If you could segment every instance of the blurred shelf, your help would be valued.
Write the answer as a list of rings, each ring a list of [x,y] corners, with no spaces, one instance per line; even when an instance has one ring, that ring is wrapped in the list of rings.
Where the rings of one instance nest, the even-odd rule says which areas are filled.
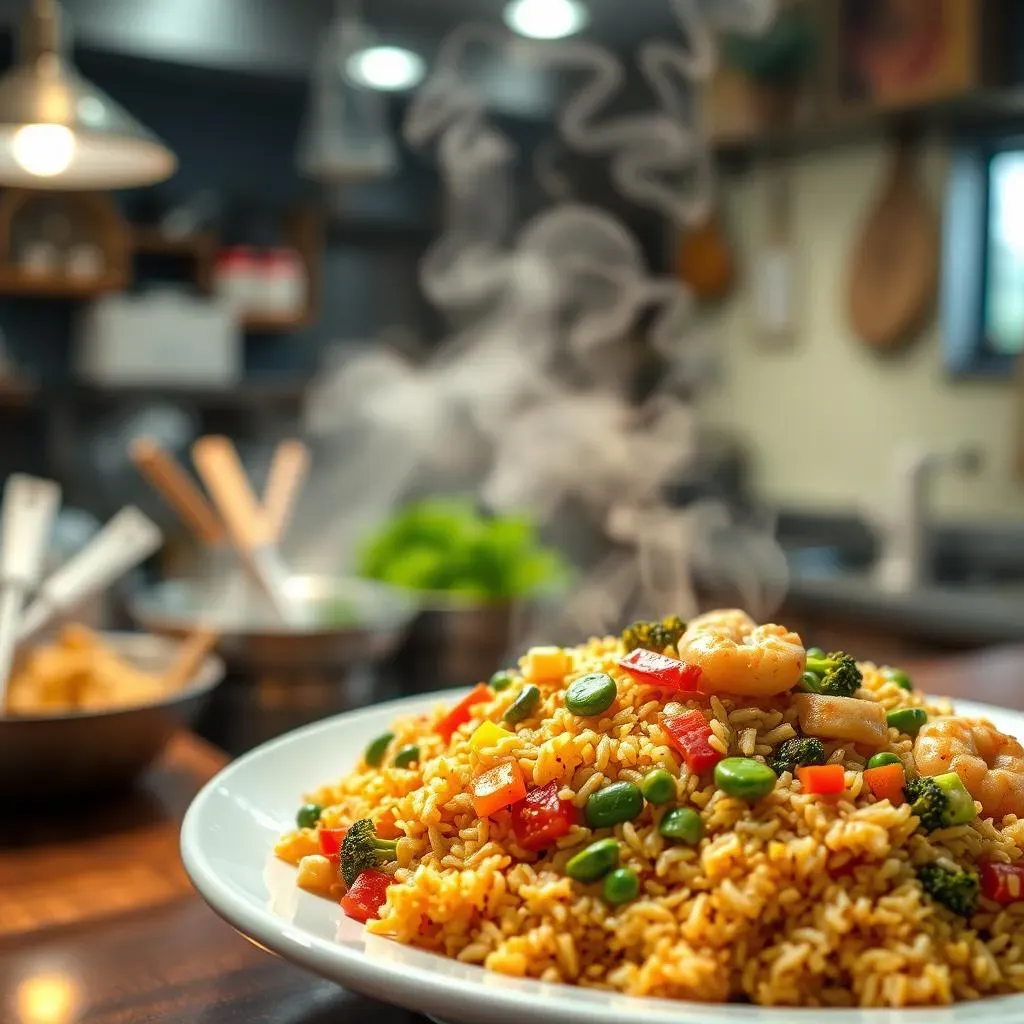
[[[294,331],[310,326],[316,320],[308,310],[297,316],[277,316],[270,314],[254,314],[243,317],[241,324],[244,331],[256,333],[270,333]]]
[[[198,258],[216,249],[217,242],[213,234],[199,233],[179,238],[168,237],[158,228],[150,226],[137,226],[132,229],[132,246],[135,252],[140,253],[176,255]]]
[[[74,385],[72,393],[94,402],[110,402],[122,400],[141,401],[180,401],[216,411],[248,411],[270,406],[297,405],[303,401],[310,380],[302,378],[288,381],[244,381],[236,386],[226,387],[136,385],[110,386],[79,382]]]
[[[0,267],[0,294],[77,299],[88,298],[111,292],[121,291],[128,285],[125,274],[113,272],[90,278],[78,278],[61,275],[32,274],[10,266]]]
[[[267,407],[296,406],[302,402],[309,384],[306,378],[278,382],[246,381],[235,387],[190,387],[147,385],[110,386],[76,382],[62,390],[55,391],[52,397],[64,396],[73,400],[80,399],[97,404],[108,404],[120,401],[174,401],[188,403],[211,411],[249,411]],[[43,395],[39,386],[32,382],[0,379],[0,409],[28,409],[42,405]]]
[[[1018,128],[1024,111],[1024,89],[989,89],[910,106],[878,109],[804,122],[782,131],[716,137],[712,131],[710,147],[725,167],[739,167],[763,157],[791,157],[826,151],[867,141],[902,130],[935,131],[946,134],[970,133],[979,134]]]

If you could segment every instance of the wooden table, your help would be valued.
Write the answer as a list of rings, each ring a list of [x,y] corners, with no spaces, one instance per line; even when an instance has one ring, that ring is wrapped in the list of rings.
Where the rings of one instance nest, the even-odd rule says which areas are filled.
[[[216,917],[192,891],[178,859],[178,824],[193,794],[226,761],[220,752],[189,735],[180,735],[135,795],[112,806],[79,809],[52,808],[52,822],[20,823],[0,819],[0,1022],[15,1024],[321,1024],[374,1019],[374,1024],[423,1024],[424,1018],[359,997],[318,979],[254,947]],[[909,666],[917,684],[930,691],[1024,709],[1024,647]]]

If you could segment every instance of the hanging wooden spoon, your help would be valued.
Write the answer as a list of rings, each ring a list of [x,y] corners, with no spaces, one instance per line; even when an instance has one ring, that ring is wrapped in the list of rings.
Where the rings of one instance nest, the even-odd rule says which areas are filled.
[[[918,174],[915,145],[905,136],[898,140],[890,174],[863,228],[853,252],[849,283],[849,315],[854,331],[871,348],[881,351],[893,350],[910,341],[925,322],[934,304],[938,286],[940,237],[937,217]]]

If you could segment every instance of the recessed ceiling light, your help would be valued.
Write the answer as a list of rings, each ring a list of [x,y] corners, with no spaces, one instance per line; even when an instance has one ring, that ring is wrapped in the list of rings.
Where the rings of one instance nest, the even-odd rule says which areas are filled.
[[[534,39],[558,39],[567,37],[582,31],[589,22],[589,11],[579,0],[512,0],[505,8],[503,16],[507,25],[518,34]]]
[[[414,87],[423,80],[426,70],[425,62],[417,53],[395,46],[372,46],[350,55],[346,63],[346,69],[349,75],[357,84],[374,89],[388,91],[401,91]]]

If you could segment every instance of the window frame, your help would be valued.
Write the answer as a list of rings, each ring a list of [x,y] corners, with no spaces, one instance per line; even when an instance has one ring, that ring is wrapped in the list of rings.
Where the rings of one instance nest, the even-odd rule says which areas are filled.
[[[998,351],[990,342],[986,331],[989,258],[989,217],[991,209],[991,164],[996,156],[1009,151],[1024,151],[1024,133],[1015,133],[956,140],[951,147],[942,238],[940,325],[946,370],[955,378],[1011,378],[1015,373],[1019,356]]]

